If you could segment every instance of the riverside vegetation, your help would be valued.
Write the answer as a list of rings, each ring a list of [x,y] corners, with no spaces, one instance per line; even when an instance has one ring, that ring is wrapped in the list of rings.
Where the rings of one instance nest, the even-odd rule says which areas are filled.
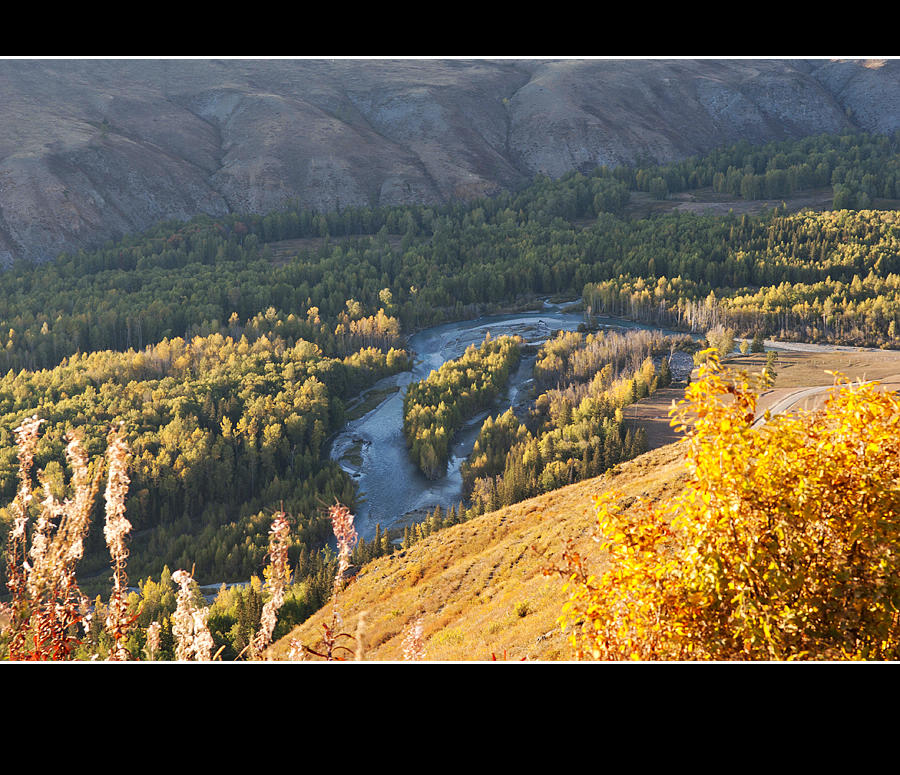
[[[48,504],[63,504],[88,484],[62,467],[73,437],[80,440],[76,458],[99,459],[110,428],[116,428],[130,451],[130,488],[122,507],[134,524],[129,567],[139,586],[92,605],[94,654],[114,655],[123,641],[123,598],[134,621],[128,653],[145,653],[151,623],[171,621],[186,599],[195,581],[252,581],[220,592],[207,617],[219,656],[245,655],[274,591],[258,577],[271,547],[272,514],[291,514],[294,528],[285,540],[294,581],[284,594],[273,638],[321,607],[332,595],[337,560],[327,507],[337,500],[352,507],[356,495],[352,480],[322,454],[329,434],[341,426],[345,403],[380,377],[408,367],[402,333],[542,295],[581,293],[589,315],[616,314],[670,327],[704,331],[723,325],[741,334],[884,346],[897,345],[898,227],[894,211],[876,208],[881,200],[898,197],[897,138],[849,135],[750,147],[743,144],[679,164],[573,173],[555,181],[539,177],[527,190],[445,207],[348,208],[338,213],[285,212],[166,224],[95,251],[83,251],[40,266],[16,265],[0,275],[3,312],[0,330],[0,492],[11,506],[0,513],[4,542],[23,540],[19,525],[32,525],[32,536],[48,536],[63,514],[55,505],[45,519],[22,522],[24,511],[40,515],[39,501],[25,495],[15,431],[36,414],[44,422],[30,454],[42,481],[27,480]],[[492,418],[466,475],[476,512],[601,471],[613,458],[615,409],[617,389],[607,376],[583,382],[567,369],[575,354],[597,345],[585,339],[547,343],[535,375],[543,387],[530,428],[511,416]],[[787,197],[809,187],[832,187],[834,211],[717,216],[670,213],[643,219],[628,218],[629,191],[643,191],[659,199],[705,186],[717,194],[745,199]],[[109,547],[95,503],[83,525],[78,589],[105,589]],[[661,376],[659,353],[651,371],[646,356],[623,389],[632,397]],[[355,543],[353,565],[394,550],[391,538],[379,532],[375,541]],[[541,464],[527,471],[518,464],[533,463],[528,444],[541,450]],[[173,634],[164,634],[161,655],[175,656]],[[290,252],[291,239],[316,239],[316,243]],[[16,585],[14,564],[6,572],[6,585]],[[120,624],[98,627],[105,615]]]
[[[541,390],[528,417],[521,422],[511,409],[484,422],[469,459],[462,466],[464,490],[474,513],[484,513],[598,474],[646,451],[645,430],[626,421],[624,408],[670,384],[669,354],[676,347],[692,348],[691,337],[668,338],[657,332],[634,331],[626,334],[562,332],[541,347],[534,368],[536,387]]]
[[[481,346],[469,345],[461,357],[446,362],[424,379],[410,385],[404,397],[403,416],[403,427],[412,459],[427,477],[435,478],[445,472],[453,435],[465,421],[490,404],[507,382],[510,372],[520,360],[522,337],[503,336],[495,340],[488,333]]]

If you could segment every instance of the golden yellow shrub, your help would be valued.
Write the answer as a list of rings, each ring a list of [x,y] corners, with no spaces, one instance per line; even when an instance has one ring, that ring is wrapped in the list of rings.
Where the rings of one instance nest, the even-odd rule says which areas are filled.
[[[613,496],[597,499],[598,539],[609,556],[609,570],[593,577],[582,558],[570,549],[565,556],[570,596],[560,622],[570,630],[577,658],[667,660],[898,659],[900,646],[900,400],[874,384],[847,384],[839,375],[824,407],[817,412],[775,417],[758,429],[753,426],[759,389],[767,383],[765,374],[754,377],[725,371],[711,351],[697,381],[690,385],[683,402],[673,409],[673,423],[687,431],[689,479],[683,491],[671,500],[620,511]]]

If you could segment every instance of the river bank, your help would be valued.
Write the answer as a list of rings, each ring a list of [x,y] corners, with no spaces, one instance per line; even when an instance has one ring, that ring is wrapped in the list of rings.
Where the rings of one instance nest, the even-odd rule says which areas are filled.
[[[584,322],[580,312],[561,312],[562,308],[574,302],[546,303],[541,310],[487,316],[444,324],[418,331],[409,337],[409,348],[414,357],[413,370],[385,378],[369,389],[372,395],[384,395],[383,400],[362,416],[351,420],[332,440],[331,457],[356,481],[360,496],[355,508],[357,532],[368,541],[374,536],[376,524],[383,530],[397,530],[438,506],[445,508],[458,503],[462,497],[460,466],[470,453],[483,421],[489,414],[519,403],[529,391],[536,348],[559,330],[575,331]],[[493,336],[520,335],[526,343],[526,352],[504,390],[490,408],[470,419],[454,438],[446,474],[435,480],[428,480],[410,460],[402,430],[402,407],[406,390],[411,383],[424,378],[448,360],[460,357],[470,344],[480,344],[488,332]]]
[[[473,319],[452,322],[417,331],[408,338],[408,345],[414,361],[412,370],[384,378],[369,389],[376,405],[364,414],[353,418],[333,437],[330,455],[357,483],[359,497],[355,509],[357,532],[367,540],[373,538],[377,524],[381,531],[402,531],[403,527],[418,521],[439,506],[445,509],[459,504],[463,497],[460,467],[470,454],[485,417],[511,408],[522,412],[532,398],[534,358],[540,345],[560,331],[584,330],[585,322],[578,300],[553,303],[545,301],[541,310],[488,315]],[[410,460],[402,430],[403,399],[410,383],[424,378],[447,360],[460,357],[470,344],[480,344],[488,332],[493,337],[518,334],[525,342],[523,356],[505,389],[489,408],[472,418],[455,434],[445,475],[435,480],[428,480]],[[658,330],[653,326],[619,318],[595,317],[590,328],[614,330]]]

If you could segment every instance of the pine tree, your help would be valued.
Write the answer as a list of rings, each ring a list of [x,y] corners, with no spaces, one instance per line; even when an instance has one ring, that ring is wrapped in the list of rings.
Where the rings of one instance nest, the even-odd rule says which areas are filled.
[[[376,523],[374,536],[372,542],[371,558],[373,558],[382,553],[382,540],[380,523]]]
[[[768,351],[766,359],[765,370],[771,377],[773,379],[777,376],[777,372],[775,366],[777,359],[777,353],[774,351]]]
[[[159,650],[155,659],[170,661],[175,659],[175,638],[172,629],[171,618],[167,616],[162,620],[160,629]]]
[[[666,387],[670,384],[672,379],[669,358],[664,356],[661,361],[658,382],[658,388]]]
[[[622,450],[621,440],[617,426],[610,426],[604,441],[604,455],[607,468],[613,467],[621,460]]]
[[[637,457],[647,451],[648,445],[646,429],[643,427],[638,427],[633,438],[633,457]]]
[[[598,443],[594,444],[592,449],[591,470],[591,476],[598,476],[605,468],[603,457],[603,450],[601,444],[598,439]]]
[[[235,636],[233,642],[236,653],[240,653],[249,643],[250,626],[248,616],[246,602],[242,591],[238,590],[236,597],[237,620],[235,628]]]
[[[760,353],[764,352],[764,342],[762,334],[758,331],[754,335],[750,349],[751,353]]]

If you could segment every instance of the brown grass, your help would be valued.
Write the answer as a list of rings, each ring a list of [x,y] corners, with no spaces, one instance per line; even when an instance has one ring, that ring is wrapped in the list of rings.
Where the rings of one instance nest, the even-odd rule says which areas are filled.
[[[776,366],[777,375],[775,388],[790,388],[832,384],[833,378],[827,371],[842,372],[852,379],[879,380],[900,374],[900,351],[888,350],[801,352],[779,351]],[[765,364],[766,357],[763,353],[730,358],[726,361],[729,366],[750,371],[760,371]]]
[[[827,372],[839,372],[852,381],[878,380],[885,390],[900,391],[900,351],[884,350],[835,351],[825,352],[778,351],[775,384],[760,396],[758,411],[760,415],[778,402],[807,388],[818,386],[831,387],[834,383],[834,375]],[[670,425],[669,410],[673,402],[679,402],[684,396],[684,388],[670,387],[658,391],[652,396],[625,408],[625,418],[644,427],[647,432],[648,448],[652,450],[674,442],[679,438],[678,432]],[[761,372],[766,362],[766,354],[727,357],[724,362],[728,367],[753,373]],[[820,407],[829,393],[826,389],[814,395],[799,396],[792,408],[810,410]]]
[[[644,428],[647,434],[647,449],[652,450],[673,443],[679,439],[680,435],[670,423],[669,411],[673,403],[681,401],[684,396],[684,386],[663,388],[658,390],[651,396],[628,406],[623,410],[628,421]]]
[[[359,612],[366,612],[366,660],[401,661],[404,636],[419,615],[423,620],[425,658],[430,661],[565,660],[573,658],[569,644],[557,622],[565,597],[562,579],[544,576],[542,570],[557,561],[568,537],[576,540],[585,552],[592,552],[591,532],[595,523],[592,498],[614,485],[630,499],[643,495],[658,497],[677,484],[682,468],[681,444],[657,449],[618,467],[616,473],[581,482],[477,518],[435,534],[410,548],[366,565],[337,599],[346,631],[353,632]],[[317,650],[321,645],[322,626],[331,614],[328,606],[272,647],[269,658],[286,658],[292,637]]]
[[[828,387],[834,385],[834,375],[827,372],[839,372],[852,381],[878,380],[885,390],[900,390],[900,352],[888,350],[854,351],[808,352],[779,351],[776,365],[776,379],[772,389],[761,394],[758,409],[759,415],[779,401],[803,389],[817,386]],[[729,358],[726,363],[731,367],[754,372],[762,371],[766,357],[763,353]],[[793,408],[811,410],[821,406],[828,394],[826,390],[797,401]]]
[[[565,487],[439,532],[410,548],[366,565],[337,599],[346,630],[352,632],[360,612],[366,612],[366,660],[401,661],[404,638],[417,617],[422,616],[427,661],[476,661],[503,660],[556,661],[573,659],[569,642],[557,623],[566,596],[561,579],[541,573],[558,560],[567,539],[575,540],[578,549],[591,556],[598,572],[604,567],[590,537],[595,523],[592,497],[612,488],[622,492],[626,504],[643,497],[660,498],[671,496],[685,478],[684,447],[668,424],[668,407],[683,396],[682,388],[667,388],[631,409],[644,422],[653,421],[648,437],[651,451],[597,478]],[[779,395],[814,385],[830,386],[834,381],[828,370],[844,372],[851,379],[885,379],[900,374],[900,352],[837,352],[824,353],[780,352],[775,387],[761,398],[762,409]],[[289,639],[296,638],[315,649],[321,646],[322,625],[331,614],[328,606],[271,648],[269,658],[287,658]],[[764,354],[729,358],[728,365],[759,373],[766,362]]]

